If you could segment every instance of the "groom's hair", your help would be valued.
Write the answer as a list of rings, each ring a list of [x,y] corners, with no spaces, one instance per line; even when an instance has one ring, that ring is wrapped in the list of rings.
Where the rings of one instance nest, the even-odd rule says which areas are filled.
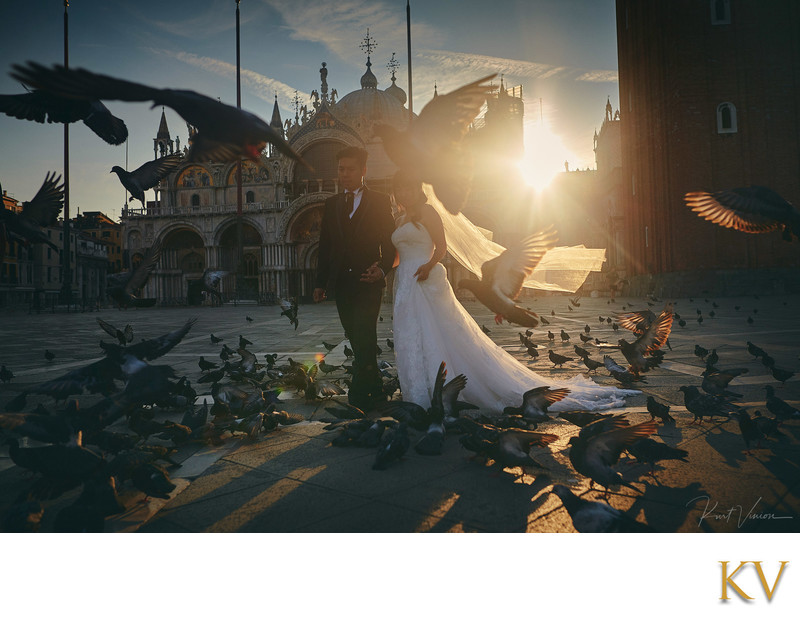
[[[336,155],[337,162],[343,158],[350,158],[355,160],[359,167],[363,169],[366,165],[368,157],[368,153],[365,149],[355,146],[347,146],[339,151]]]

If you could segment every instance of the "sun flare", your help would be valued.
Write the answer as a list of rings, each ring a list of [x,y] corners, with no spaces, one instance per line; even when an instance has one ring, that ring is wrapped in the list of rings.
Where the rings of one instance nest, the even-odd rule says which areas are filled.
[[[518,163],[518,167],[522,176],[529,185],[538,191],[544,190],[558,173],[565,171],[565,162],[574,162],[574,156],[566,147],[560,137],[553,133],[546,124],[538,123],[526,126],[524,139],[525,145],[525,152],[523,157]]]

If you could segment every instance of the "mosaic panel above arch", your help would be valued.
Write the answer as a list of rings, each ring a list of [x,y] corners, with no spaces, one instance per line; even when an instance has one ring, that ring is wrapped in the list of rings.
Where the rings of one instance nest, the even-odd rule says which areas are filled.
[[[259,161],[247,160],[242,162],[242,182],[244,185],[253,184],[264,184],[271,182],[270,174],[266,167]],[[227,186],[235,186],[237,169],[235,165],[228,174],[227,181]]]
[[[287,210],[281,215],[276,232],[276,241],[280,242],[286,240],[288,228],[294,222],[295,218],[300,216],[306,209],[312,206],[317,205],[323,206],[325,200],[332,194],[324,192],[318,192],[304,195],[293,202]]]
[[[179,175],[176,182],[177,187],[195,188],[200,187],[211,186],[213,182],[211,175],[207,169],[201,166],[196,165],[192,165],[185,168]]]
[[[305,243],[318,242],[320,231],[324,207],[321,203],[307,208],[297,214],[291,223],[289,229],[289,241],[293,243]]]

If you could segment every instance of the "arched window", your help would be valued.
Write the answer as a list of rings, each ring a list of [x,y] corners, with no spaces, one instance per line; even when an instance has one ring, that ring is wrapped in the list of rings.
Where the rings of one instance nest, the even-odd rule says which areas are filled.
[[[197,194],[193,194],[191,198],[191,206],[194,207],[199,207],[200,205],[200,196]]]
[[[736,109],[732,103],[725,102],[718,105],[717,110],[717,130],[719,134],[734,133],[738,132]]]
[[[258,270],[257,272],[258,265],[257,259],[255,255],[251,253],[247,253],[244,258],[245,266],[245,276],[257,276]]]
[[[245,195],[245,202],[249,204],[255,202],[255,195],[253,191],[247,191]]]
[[[710,0],[711,20],[712,25],[731,24],[730,0]]]

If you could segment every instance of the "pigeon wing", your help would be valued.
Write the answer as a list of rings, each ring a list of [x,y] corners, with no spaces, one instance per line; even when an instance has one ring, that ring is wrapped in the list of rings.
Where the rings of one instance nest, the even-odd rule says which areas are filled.
[[[674,320],[673,313],[671,308],[665,308],[653,323],[649,325],[642,335],[634,342],[634,346],[636,346],[642,354],[647,354],[660,348],[667,340],[671,331],[672,324]]]
[[[525,280],[534,270],[546,252],[556,241],[556,231],[550,228],[526,237],[519,245],[509,248],[496,257],[484,263],[481,269],[483,280],[491,283],[494,291],[514,300],[518,297]]]
[[[137,344],[127,347],[126,354],[130,354],[142,360],[153,360],[165,354],[182,340],[197,320],[197,318],[191,318],[182,327],[156,338],[150,340],[146,340]]]
[[[495,73],[461,87],[451,92],[438,96],[425,105],[414,124],[413,133],[417,138],[426,139],[428,143],[433,142],[439,145],[459,142],[465,135],[470,125],[478,115],[485,102],[488,95],[494,91],[494,86],[486,83],[496,76]]]
[[[22,216],[40,226],[45,227],[52,225],[61,211],[64,203],[64,183],[58,184],[62,176],[48,172],[42,185],[32,200],[23,204]]]
[[[612,373],[622,374],[623,373],[628,373],[629,371],[625,369],[616,362],[610,356],[606,355],[603,357],[605,367]]]
[[[543,386],[529,390],[523,394],[523,407],[535,407],[538,409],[545,410],[551,405],[565,398],[571,391],[567,388],[552,389],[548,386]]]
[[[749,187],[726,190],[710,193],[702,191],[686,193],[684,199],[691,210],[707,220],[722,226],[748,233],[763,233],[779,229],[793,211],[792,206],[776,193],[765,187]]]
[[[598,457],[606,466],[616,464],[622,451],[629,445],[639,439],[649,436],[657,431],[657,423],[653,421],[649,421],[639,424],[610,430],[599,434],[588,441],[587,448],[587,458]]]
[[[125,292],[130,294],[144,286],[150,273],[157,263],[161,253],[161,240],[156,240],[149,250],[148,255],[135,270],[133,270],[129,278],[126,279]]]
[[[118,330],[113,326],[101,319],[101,318],[97,317],[96,320],[100,327],[108,334],[112,337],[116,339]]]
[[[615,313],[614,315],[620,326],[639,335],[658,318],[651,310],[644,310],[627,313]]]
[[[183,160],[182,155],[174,154],[146,162],[131,173],[131,176],[140,184],[142,189],[146,190],[156,186],[161,179],[176,168]]]
[[[464,374],[460,374],[452,379],[443,386],[442,391],[442,400],[445,411],[449,414],[455,413],[457,405],[457,399],[460,393],[466,386],[467,382],[467,378]]]

